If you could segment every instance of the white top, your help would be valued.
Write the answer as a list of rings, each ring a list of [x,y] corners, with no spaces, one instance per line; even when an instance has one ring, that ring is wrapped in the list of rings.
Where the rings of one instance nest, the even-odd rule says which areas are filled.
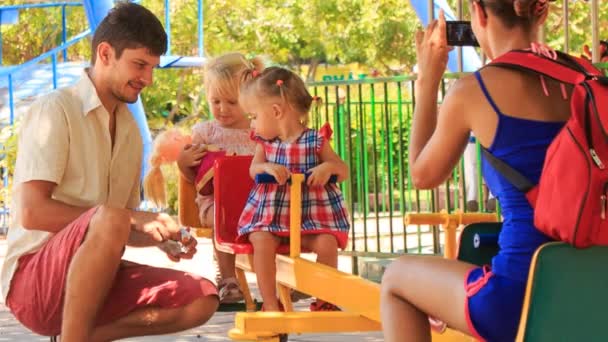
[[[53,234],[42,230],[24,229],[19,219],[20,215],[19,191],[22,183],[34,180],[50,181],[57,184],[52,196],[56,200],[75,206],[90,207],[104,204],[121,208],[135,208],[139,206],[140,196],[140,178],[143,144],[136,122],[124,103],[117,108],[115,140],[113,150],[109,129],[109,113],[102,105],[95,88],[87,74],[83,72],[81,78],[75,85],[55,91],[38,99],[24,116],[21,125],[13,189],[11,209],[12,218],[7,239],[8,247],[0,275],[2,298],[6,299],[19,257],[38,250]]]

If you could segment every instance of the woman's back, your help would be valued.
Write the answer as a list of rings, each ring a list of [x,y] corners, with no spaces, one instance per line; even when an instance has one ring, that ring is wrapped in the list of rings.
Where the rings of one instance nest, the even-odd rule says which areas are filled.
[[[564,99],[560,85],[556,82],[545,80],[549,96],[545,95],[539,76],[495,68],[489,68],[475,74],[475,82],[483,97],[482,105],[471,121],[474,128],[481,122],[482,128],[480,142],[495,156],[520,172],[533,182],[538,182],[542,169],[547,148],[569,116],[569,101]],[[493,259],[492,268],[494,273],[520,281],[525,281],[532,255],[540,245],[550,240],[533,226],[533,211],[524,195],[495,170],[484,157],[481,169],[490,190],[496,195],[500,202],[504,219],[503,228],[499,239],[500,253]]]
[[[491,66],[483,69],[479,74],[464,77],[454,84],[437,113],[437,93],[448,59],[445,16],[440,12],[439,19],[415,36],[419,70],[416,85],[416,101],[409,144],[409,161],[411,180],[417,188],[433,188],[443,183],[456,166],[472,132],[480,143],[501,159],[534,181],[540,177],[547,148],[569,116],[569,101],[562,98],[561,85],[547,79],[542,84],[538,76],[519,71]],[[402,256],[385,271],[382,283],[382,301],[383,329],[386,341],[432,341],[425,315],[441,320],[451,327],[483,340],[496,341],[515,341],[524,299],[529,264],[535,249],[548,239],[533,227],[533,211],[522,194],[515,189],[484,161],[483,171],[491,190],[497,195],[503,208],[504,222],[499,242],[502,249],[491,267],[480,267],[460,261],[410,256]],[[538,39],[539,31],[548,16],[549,0],[471,0],[471,26],[482,50],[492,60],[510,51],[530,48]],[[543,46],[538,51],[547,51]]]

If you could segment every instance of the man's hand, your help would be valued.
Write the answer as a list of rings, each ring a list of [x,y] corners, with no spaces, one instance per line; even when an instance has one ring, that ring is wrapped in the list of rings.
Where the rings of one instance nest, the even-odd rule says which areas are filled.
[[[186,229],[182,228],[181,231],[181,239],[178,241],[168,240],[160,244],[158,247],[167,254],[167,257],[176,263],[182,259],[192,259],[193,255],[197,252],[196,245],[197,245],[197,241]]]
[[[170,239],[176,241],[180,241],[181,237],[180,229],[176,222],[168,215],[164,213],[156,213],[140,211],[133,211],[132,218],[133,229],[149,236],[155,241],[159,243]]]

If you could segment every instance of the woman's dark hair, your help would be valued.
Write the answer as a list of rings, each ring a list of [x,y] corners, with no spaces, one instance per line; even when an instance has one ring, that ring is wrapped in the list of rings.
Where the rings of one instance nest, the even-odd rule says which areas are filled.
[[[517,26],[522,26],[525,28],[530,28],[534,22],[540,18],[548,9],[549,1],[555,1],[553,0],[473,0],[478,2],[484,12],[490,11],[495,15],[500,18],[505,25],[510,28]]]

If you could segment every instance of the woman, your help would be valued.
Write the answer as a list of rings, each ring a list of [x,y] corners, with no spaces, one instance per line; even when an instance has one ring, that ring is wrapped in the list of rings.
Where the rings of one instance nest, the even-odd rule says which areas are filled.
[[[447,63],[449,48],[446,44],[445,21],[442,12],[439,19],[430,24],[424,33],[419,32],[416,37],[419,71],[416,87],[417,101],[413,121],[409,158],[412,180],[417,188],[434,188],[446,179],[464,151],[471,132],[493,154],[535,182],[539,179],[547,147],[569,117],[569,101],[563,99],[559,83],[546,80],[546,92],[538,76],[529,73],[496,67],[488,67],[472,75],[464,77],[454,84],[437,114],[437,90]],[[484,161],[481,168],[490,189],[500,201],[504,218],[503,228],[499,238],[500,252],[493,260],[491,266],[481,267],[458,261],[429,256],[402,256],[387,269],[382,282],[381,308],[385,341],[431,341],[428,316],[443,321],[450,327],[481,339],[496,341],[513,341],[516,336],[530,262],[535,250],[550,239],[534,228],[533,211],[524,196]],[[476,0],[471,3],[472,28],[485,54],[493,59],[511,50],[529,48],[537,39],[539,29],[547,17],[548,7],[546,0]]]

